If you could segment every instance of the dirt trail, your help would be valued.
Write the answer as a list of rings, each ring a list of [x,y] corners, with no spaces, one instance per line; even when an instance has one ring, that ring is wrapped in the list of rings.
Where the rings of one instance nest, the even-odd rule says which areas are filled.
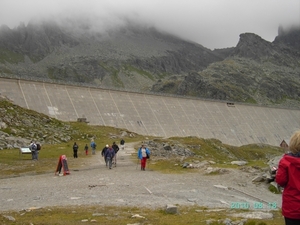
[[[264,184],[257,185],[252,183],[248,173],[237,170],[231,170],[227,173],[220,175],[204,175],[200,173],[172,174],[163,174],[151,170],[152,161],[149,161],[146,171],[141,171],[137,159],[136,163],[130,159],[131,154],[136,154],[134,147],[137,143],[126,143],[126,149],[118,151],[117,166],[110,170],[106,168],[100,150],[92,157],[88,165],[83,165],[77,170],[71,170],[71,174],[66,176],[54,176],[54,173],[40,175],[1,179],[0,186],[0,211],[28,209],[34,207],[77,205],[104,205],[127,206],[142,206],[154,208],[163,207],[167,204],[194,205],[204,206],[214,208],[229,208],[235,203],[249,203],[250,209],[254,208],[255,203],[259,202],[263,204],[265,210],[268,210],[268,203],[275,203],[281,207],[281,195],[276,195],[269,192]]]

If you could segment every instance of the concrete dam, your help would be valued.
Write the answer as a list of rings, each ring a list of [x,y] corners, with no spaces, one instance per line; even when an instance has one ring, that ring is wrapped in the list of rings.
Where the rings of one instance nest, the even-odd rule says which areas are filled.
[[[16,105],[42,113],[62,121],[75,121],[79,118],[86,118],[90,125],[100,125],[126,129],[133,132],[147,136],[171,137],[176,136],[184,137],[189,136],[195,136],[203,138],[215,138],[226,144],[238,146],[254,143],[260,143],[278,146],[284,140],[288,140],[293,132],[300,129],[300,110],[265,107],[235,103],[187,98],[155,95],[121,91],[100,89],[89,87],[67,85],[5,78],[0,78],[0,94],[13,101]]]

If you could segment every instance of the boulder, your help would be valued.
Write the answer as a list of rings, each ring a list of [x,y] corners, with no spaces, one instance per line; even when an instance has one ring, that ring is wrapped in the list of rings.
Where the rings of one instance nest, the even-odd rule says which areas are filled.
[[[232,161],[231,164],[233,165],[237,165],[242,166],[247,164],[247,162],[245,161]]]
[[[166,205],[166,210],[165,208],[166,213],[171,214],[177,214],[178,213],[178,209],[177,206],[171,204],[167,204],[169,205]]]

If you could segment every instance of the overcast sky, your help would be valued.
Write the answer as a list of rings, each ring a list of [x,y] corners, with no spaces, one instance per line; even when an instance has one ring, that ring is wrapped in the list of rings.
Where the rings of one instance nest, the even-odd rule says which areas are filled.
[[[232,47],[238,43],[239,38],[239,34],[247,32],[255,33],[268,41],[273,41],[277,35],[279,24],[284,27],[292,25],[300,26],[300,0],[0,0],[0,25],[6,25],[12,28],[16,27],[23,21],[26,26],[30,19],[42,16],[49,16],[56,18],[61,16],[66,17],[80,16],[81,19],[84,15],[95,16],[96,20],[112,24],[116,23],[120,24],[125,17],[154,26],[158,28],[177,35],[188,40],[194,41],[210,49]]]

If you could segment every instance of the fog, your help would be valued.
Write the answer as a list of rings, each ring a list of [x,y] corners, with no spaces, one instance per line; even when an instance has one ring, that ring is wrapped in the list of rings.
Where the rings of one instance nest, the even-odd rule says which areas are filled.
[[[277,35],[279,26],[287,27],[294,26],[300,26],[300,0],[184,0],[186,1],[178,0],[0,0],[0,25],[7,25],[12,29],[16,27],[21,23],[27,25],[29,21],[37,21],[43,18],[59,19],[59,21],[68,21],[76,19],[78,23],[88,22],[92,25],[88,28],[100,31],[109,27],[124,25],[128,20],[148,26],[153,26],[159,29],[176,35],[187,40],[193,41],[211,49],[218,48],[223,48],[236,46],[241,33],[249,32],[257,34],[267,41],[273,41]]]

